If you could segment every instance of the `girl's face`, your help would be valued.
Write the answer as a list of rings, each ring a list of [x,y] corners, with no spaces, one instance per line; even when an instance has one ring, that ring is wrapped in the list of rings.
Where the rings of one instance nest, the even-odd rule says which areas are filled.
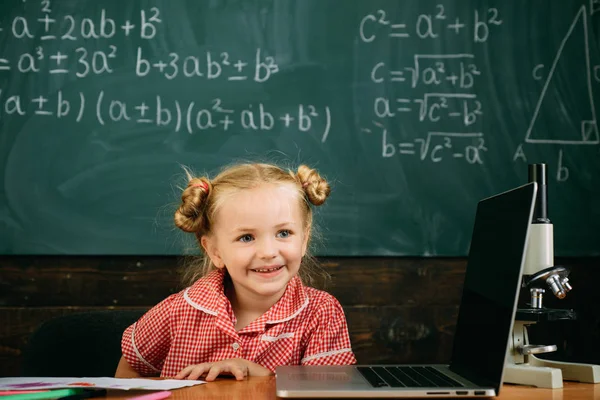
[[[255,188],[234,193],[222,203],[216,214],[211,235],[202,237],[202,245],[217,268],[226,268],[234,285],[236,298],[239,303],[270,300],[274,304],[283,294],[289,281],[298,273],[302,258],[306,251],[308,239],[307,229],[304,225],[297,192],[291,185],[278,185],[264,184]]]

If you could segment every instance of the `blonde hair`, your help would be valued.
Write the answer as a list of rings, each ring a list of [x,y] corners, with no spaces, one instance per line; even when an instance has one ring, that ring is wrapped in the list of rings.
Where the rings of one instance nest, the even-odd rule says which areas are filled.
[[[310,204],[317,206],[322,205],[330,194],[330,187],[326,180],[315,170],[301,164],[296,171],[285,170],[275,165],[256,163],[245,163],[226,168],[212,180],[205,176],[195,177],[187,170],[188,183],[181,196],[181,203],[174,216],[175,225],[185,232],[194,233],[203,255],[188,261],[184,268],[183,285],[189,285],[216,268],[209,257],[205,253],[201,244],[202,236],[210,234],[217,212],[224,201],[232,194],[241,190],[254,188],[262,184],[286,184],[295,187],[303,219],[304,228],[308,230],[308,239],[309,245],[313,234],[313,213]],[[307,252],[303,259],[299,272],[299,276],[305,284],[312,286],[323,286],[329,279],[329,274],[319,266],[315,259]]]

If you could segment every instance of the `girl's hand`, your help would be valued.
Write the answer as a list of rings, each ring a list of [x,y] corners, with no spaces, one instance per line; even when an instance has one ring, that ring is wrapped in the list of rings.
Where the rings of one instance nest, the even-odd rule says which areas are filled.
[[[175,379],[197,380],[201,376],[206,375],[204,380],[208,382],[213,381],[221,374],[233,375],[238,380],[242,380],[248,376],[263,376],[272,375],[271,371],[259,365],[240,358],[228,359],[216,362],[211,362],[192,365],[185,368],[176,375]]]

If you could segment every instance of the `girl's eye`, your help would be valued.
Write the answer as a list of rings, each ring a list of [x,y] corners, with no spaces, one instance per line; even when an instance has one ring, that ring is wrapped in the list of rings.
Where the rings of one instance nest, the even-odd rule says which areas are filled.
[[[252,241],[253,239],[251,235],[247,234],[242,236],[237,240],[246,243]]]
[[[291,234],[292,233],[288,230],[283,230],[279,232],[278,235],[281,238],[286,238],[290,236]]]

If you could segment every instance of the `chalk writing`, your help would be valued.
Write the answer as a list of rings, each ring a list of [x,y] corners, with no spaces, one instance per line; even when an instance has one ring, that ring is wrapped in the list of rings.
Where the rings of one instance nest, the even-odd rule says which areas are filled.
[[[408,82],[413,89],[420,84],[427,86],[437,86],[450,84],[452,86],[459,89],[469,89],[473,87],[475,83],[475,78],[481,74],[476,64],[469,62],[460,61],[456,73],[454,73],[446,60],[469,59],[473,58],[474,54],[416,54],[414,57],[414,66],[396,70],[387,69],[385,63],[381,62],[376,64],[371,71],[371,80],[376,83],[395,82]],[[432,60],[433,65],[429,66],[423,66],[423,60]]]
[[[381,136],[381,157],[388,158],[398,155],[413,156],[417,157],[422,161],[429,161],[434,163],[438,163],[449,157],[456,159],[463,159],[469,164],[483,164],[482,155],[488,150],[485,144],[485,139],[482,132],[469,132],[465,133],[449,132],[427,132],[425,139],[421,138],[417,138],[412,141],[406,142],[393,142],[389,135],[388,130],[380,123],[374,121],[375,129],[364,128],[362,132],[369,133],[373,133],[374,129],[378,130]]]
[[[456,35],[463,33],[463,29],[469,32],[470,38],[476,43],[483,43],[487,41],[493,27],[502,25],[503,21],[500,18],[500,14],[497,8],[489,8],[483,12],[474,10],[470,27],[465,23],[461,22],[460,18],[456,17],[450,21],[444,5],[438,4],[432,14],[419,14],[412,27],[403,21],[399,22],[390,20],[388,11],[379,9],[374,13],[366,15],[360,22],[359,33],[361,40],[366,43],[374,42],[380,34],[401,40],[405,40],[416,37],[420,39],[435,39],[451,31]]]
[[[58,18],[54,18],[50,16],[52,12],[49,1],[42,1],[43,18],[30,19],[20,16],[13,18],[11,24],[11,35],[17,39],[37,39],[44,41],[60,40],[65,41],[77,41],[83,39],[113,39],[119,34],[129,36],[135,29],[141,39],[150,40],[156,37],[158,27],[162,22],[160,15],[160,11],[156,6],[146,10],[139,10],[139,20],[134,24],[129,19],[122,25],[118,25],[113,17],[107,16],[106,9],[101,9],[99,18],[80,18],[70,15],[64,15]]]
[[[214,99],[208,104],[197,103],[193,101],[186,103],[176,100],[169,102],[164,100],[161,95],[155,95],[151,100],[135,103],[100,91],[96,94],[79,92],[70,97],[59,90],[53,98],[41,95],[28,99],[18,94],[6,94],[0,88],[0,119],[5,116],[25,116],[29,114],[61,118],[73,117],[76,122],[80,122],[87,112],[92,112],[95,121],[101,125],[130,121],[140,124],[152,124],[156,126],[173,128],[175,132],[186,131],[189,135],[200,131],[215,130],[227,131],[233,127],[247,131],[270,131],[276,129],[292,128],[302,132],[313,131],[315,126],[323,126],[321,133],[321,141],[326,142],[331,126],[331,112],[329,108],[320,109],[310,104],[300,104],[292,106],[293,110],[280,114],[275,114],[262,103],[246,105],[243,109],[231,109],[219,98]],[[92,102],[86,99],[91,96]]]
[[[449,158],[465,160],[468,164],[484,164],[483,154],[487,151],[481,120],[484,114],[484,105],[474,90],[482,74],[474,53],[470,52],[414,53],[412,65],[398,65],[383,61],[375,62],[370,71],[370,80],[373,84],[397,87],[403,96],[394,97],[378,96],[373,99],[373,114],[379,121],[374,123],[381,132],[382,144],[381,157],[386,158],[394,156],[418,156],[420,160],[436,163]],[[421,13],[414,19],[394,20],[386,10],[380,9],[363,17],[358,28],[360,40],[368,46],[387,36],[389,40],[439,40],[446,35],[463,35],[476,44],[484,44],[503,22],[498,8],[472,11],[472,20],[466,21],[450,14],[443,4],[437,4],[430,13]],[[407,114],[415,116],[419,123],[425,124],[422,134],[426,137],[418,137],[411,141],[395,142],[394,120],[405,119]],[[445,132],[441,130],[432,130],[430,126],[443,123],[445,127],[453,121],[466,131]],[[362,132],[371,133],[374,129],[367,127]],[[382,119],[391,122],[382,124]],[[433,144],[434,139],[442,142]]]
[[[262,85],[280,71],[276,59],[258,46],[252,51],[253,57],[242,56],[227,50],[204,50],[192,54],[174,51],[159,54],[144,44],[152,42],[162,30],[167,29],[163,23],[163,11],[157,7],[147,7],[133,13],[136,17],[123,20],[102,7],[96,15],[82,16],[68,14],[53,16],[52,1],[44,0],[40,4],[41,17],[14,16],[9,20],[9,30],[0,29],[5,39],[31,43],[31,50],[17,55],[0,57],[0,74],[18,73],[24,76],[61,76],[82,80],[94,76],[104,77],[124,74],[123,66],[140,81],[154,84],[157,79],[169,81],[179,78],[205,82],[217,80],[234,83],[246,81]],[[273,111],[264,102],[249,102],[241,107],[238,101],[234,107],[229,107],[224,100],[215,96],[211,101],[167,99],[161,92],[146,95],[143,100],[134,100],[104,90],[70,91],[59,90],[50,95],[44,92],[26,95],[0,88],[0,118],[11,116],[50,117],[60,119],[70,118],[78,123],[88,116],[101,125],[127,122],[139,124],[149,124],[191,134],[203,131],[217,130],[227,132],[233,129],[253,132],[291,129],[301,132],[317,131],[323,143],[328,139],[332,121],[330,107],[326,105],[300,104],[287,104],[284,111]],[[142,41],[133,50],[121,51],[118,39],[135,37]]]

